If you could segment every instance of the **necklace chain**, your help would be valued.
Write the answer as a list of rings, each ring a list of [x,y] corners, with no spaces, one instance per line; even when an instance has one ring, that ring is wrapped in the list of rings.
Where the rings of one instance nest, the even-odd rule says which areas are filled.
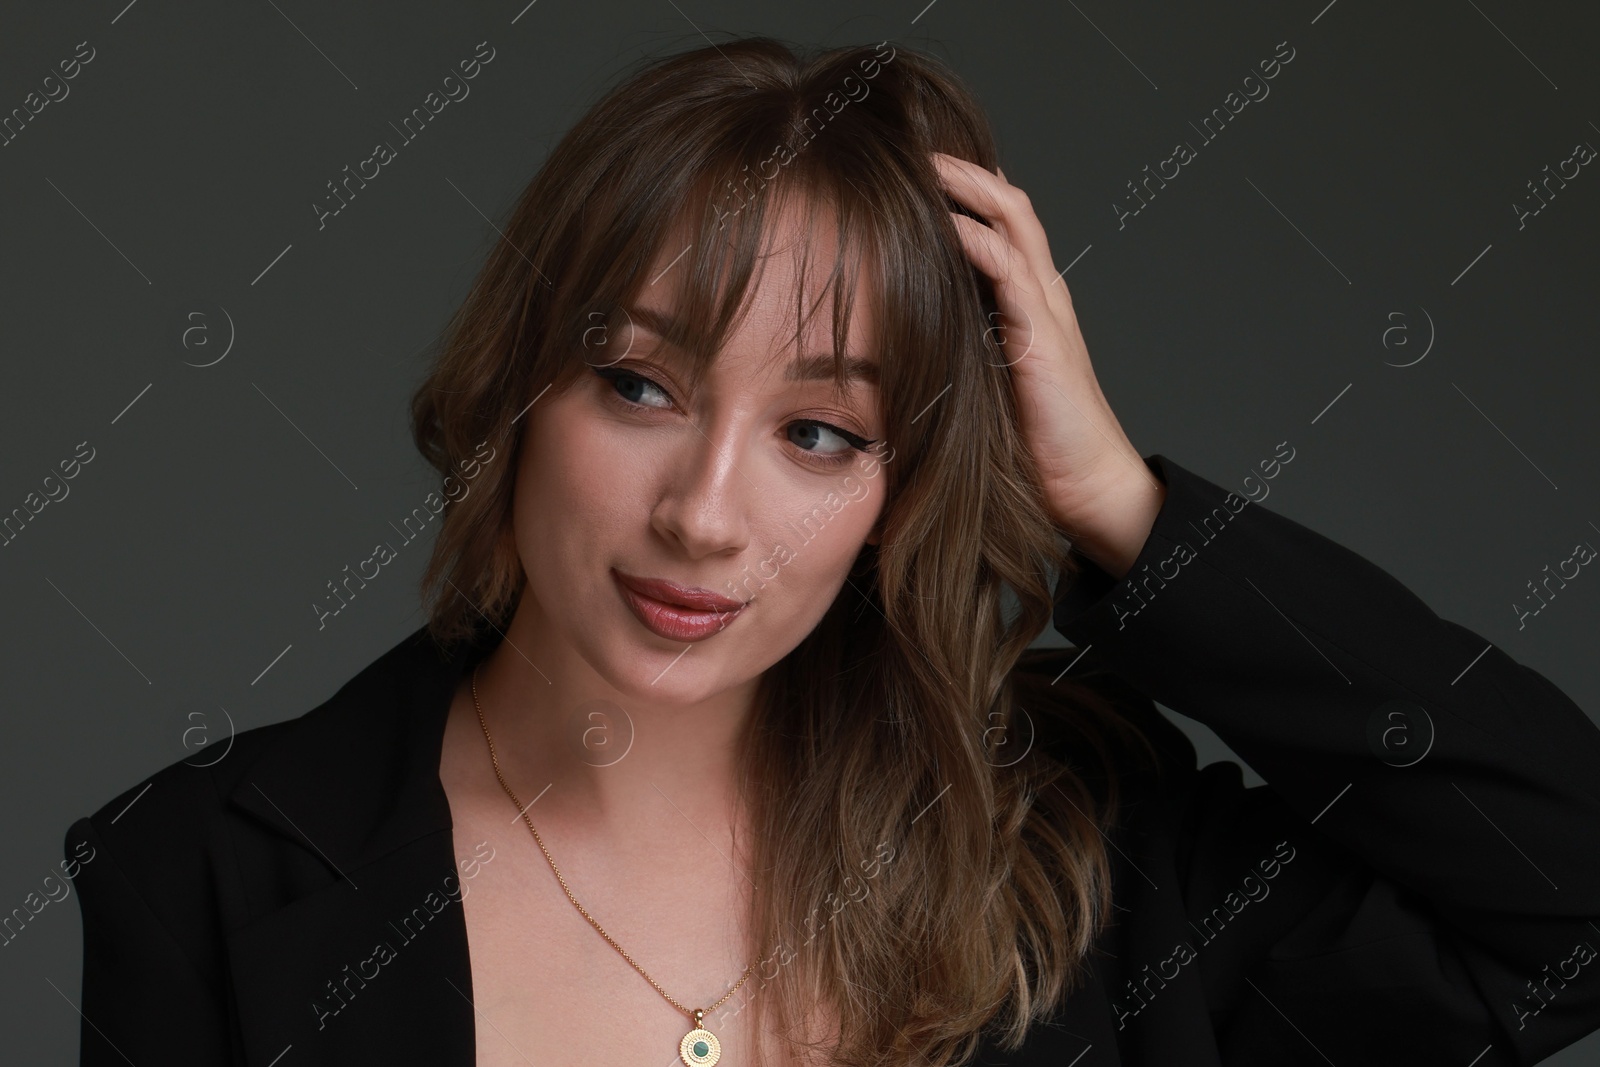
[[[572,892],[528,816],[526,811],[507,782],[499,766],[494,743],[490,735],[479,699],[476,685],[477,669],[475,665],[471,675],[471,690],[475,709],[487,743],[494,771],[499,783],[518,811],[550,865],[567,897],[594,929],[675,1008],[694,1019],[696,1026],[701,1024],[702,1017],[714,1011],[730,998],[749,977],[754,965],[748,966],[739,981],[711,1006],[704,1009],[688,1009],[667,993],[599,924],[582,906]]]

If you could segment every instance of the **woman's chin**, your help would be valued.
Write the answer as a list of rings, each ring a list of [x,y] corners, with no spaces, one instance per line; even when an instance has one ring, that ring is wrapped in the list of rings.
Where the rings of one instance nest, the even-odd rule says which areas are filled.
[[[613,641],[598,661],[592,661],[596,671],[620,697],[649,706],[672,706],[693,704],[714,695],[723,688],[721,672],[713,669],[703,650],[681,644],[674,645],[644,632]],[[701,662],[690,663],[698,656]]]

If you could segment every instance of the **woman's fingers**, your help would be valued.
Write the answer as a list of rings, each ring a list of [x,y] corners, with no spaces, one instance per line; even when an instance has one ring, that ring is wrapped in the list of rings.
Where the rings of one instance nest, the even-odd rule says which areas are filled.
[[[1053,291],[1059,287],[1064,306],[1070,307],[1070,298],[1054,267],[1043,225],[1038,219],[1025,192],[975,164],[944,153],[934,152],[933,158],[953,197],[964,206],[984,217],[1001,237],[1020,252],[1027,270],[1048,300],[1058,295]]]
[[[1006,366],[1015,366],[1032,351],[1040,329],[1048,330],[1053,321],[1053,311],[1035,276],[1028,269],[1020,253],[996,231],[966,216],[951,212],[951,219],[962,237],[968,257],[994,283],[1000,312],[1007,319],[1005,335],[1000,339]]]

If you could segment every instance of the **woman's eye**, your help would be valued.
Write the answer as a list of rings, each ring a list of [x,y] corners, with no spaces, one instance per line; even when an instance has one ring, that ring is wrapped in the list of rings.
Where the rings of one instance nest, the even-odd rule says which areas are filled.
[[[641,395],[653,389],[666,399],[665,391],[653,381],[640,375],[611,367],[594,368],[598,375],[609,382],[617,396],[632,403],[644,406],[663,406],[649,403],[641,399]]]
[[[871,443],[853,434],[828,424],[812,420],[792,422],[790,440],[803,450],[823,456],[837,457],[864,449]],[[831,436],[837,441],[834,447],[816,447],[818,441]]]

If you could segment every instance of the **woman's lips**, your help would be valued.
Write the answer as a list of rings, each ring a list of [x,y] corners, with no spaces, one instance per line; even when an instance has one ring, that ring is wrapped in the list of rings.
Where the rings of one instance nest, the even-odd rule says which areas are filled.
[[[700,591],[691,594],[668,591],[679,587],[664,587],[662,583],[626,576],[614,570],[613,576],[625,601],[642,624],[657,635],[672,640],[691,642],[705,639],[720,631],[741,614],[746,604]],[[693,597],[702,603],[737,604],[732,610],[704,610],[658,599],[662,595]]]

